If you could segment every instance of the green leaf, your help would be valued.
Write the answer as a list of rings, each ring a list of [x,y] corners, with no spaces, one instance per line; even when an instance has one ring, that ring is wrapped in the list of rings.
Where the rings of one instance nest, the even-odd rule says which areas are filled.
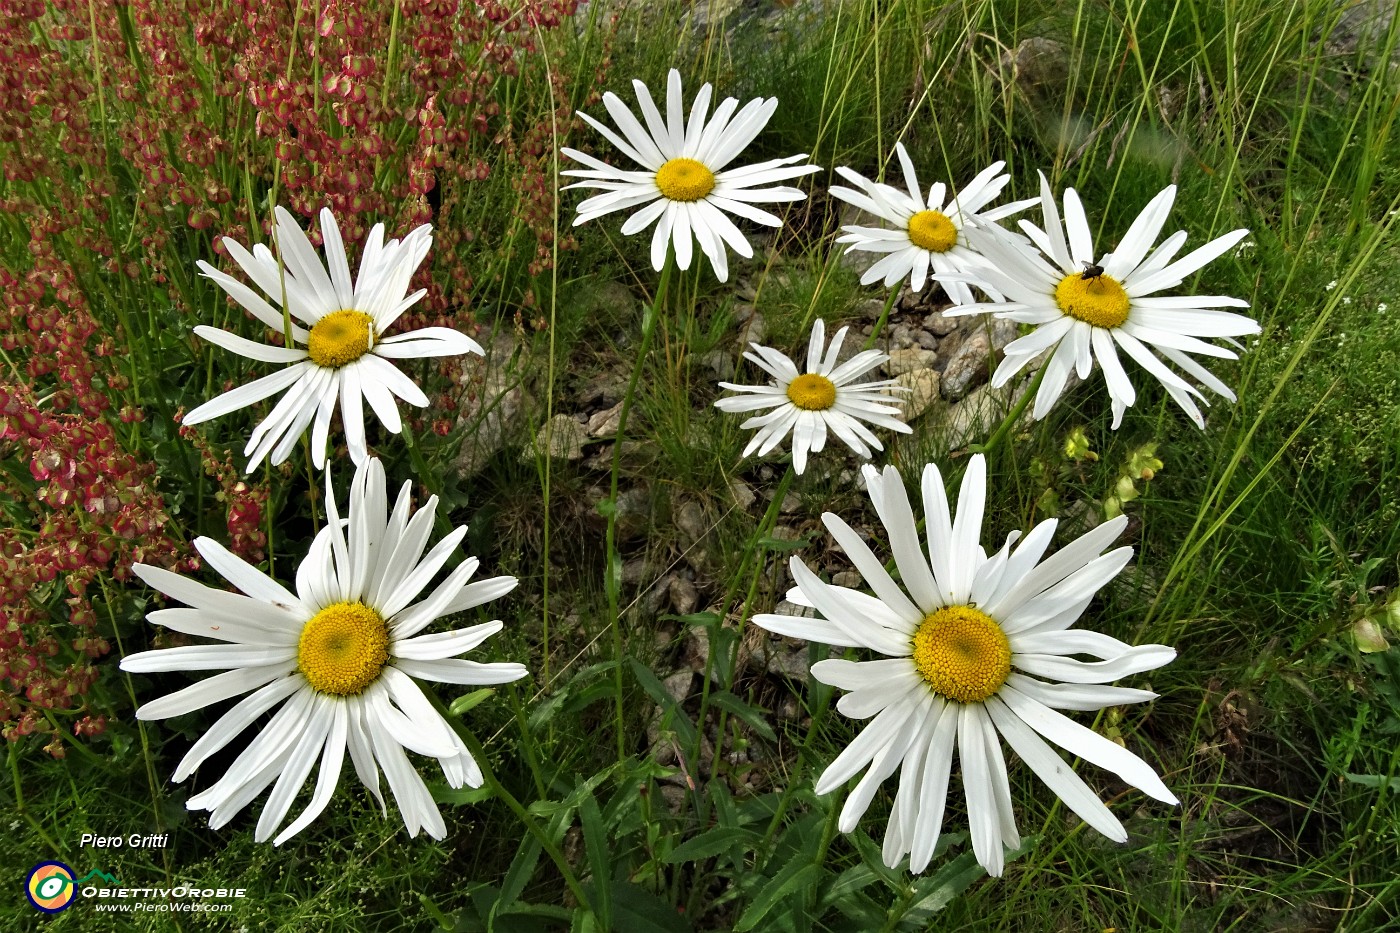
[[[1371,775],[1347,773],[1345,776],[1348,781],[1364,786],[1378,789],[1384,787],[1391,791],[1400,792],[1400,776],[1389,777],[1381,775]]]
[[[663,684],[650,669],[633,658],[628,658],[632,671],[642,689],[664,710],[671,714],[671,723],[683,745],[688,748],[694,746],[696,739],[696,730],[688,715],[684,712],[666,690]]]
[[[591,873],[596,882],[593,903],[602,929],[612,929],[611,916],[611,862],[606,831],[598,805],[590,789],[583,797],[578,807],[587,857]]]
[[[472,787],[451,788],[444,783],[429,786],[434,801],[444,804],[461,805],[475,804],[493,797],[493,792],[487,787],[470,788]]]
[[[915,901],[900,919],[901,928],[921,931],[926,929],[930,918],[943,909],[956,897],[964,892],[973,882],[986,875],[986,871],[977,861],[974,852],[966,851],[943,865],[933,875],[920,877],[913,885]]]
[[[820,872],[819,866],[803,859],[795,859],[763,886],[743,914],[735,928],[736,933],[753,930],[772,908],[793,892],[816,882]]]
[[[503,880],[499,897],[491,909],[491,916],[495,917],[517,901],[535,870],[541,851],[541,845],[533,835],[526,835]]]
[[[670,852],[664,859],[667,863],[677,864],[711,858],[737,848],[747,850],[752,849],[759,836],[753,831],[731,826],[718,826],[686,841]]]
[[[758,549],[773,551],[794,551],[808,546],[810,542],[806,536],[793,540],[782,539],[769,536],[760,539],[756,542]]]
[[[710,694],[710,701],[716,706],[739,718],[766,740],[777,742],[776,734],[764,716],[764,712],[746,703],[734,694],[727,691],[718,691]]]
[[[612,929],[624,933],[691,933],[693,928],[689,920],[672,905],[649,891],[624,881],[615,881],[611,887],[611,896],[614,906],[614,925]]]
[[[449,917],[425,894],[419,893],[418,897],[425,910],[438,925],[442,929],[448,931],[455,930],[456,923]]]
[[[857,864],[846,870],[824,891],[820,903],[823,908],[836,905],[878,880],[878,875],[866,864]]]
[[[449,713],[455,716],[461,716],[482,702],[495,694],[495,688],[483,688],[461,696],[452,701],[449,707]]]

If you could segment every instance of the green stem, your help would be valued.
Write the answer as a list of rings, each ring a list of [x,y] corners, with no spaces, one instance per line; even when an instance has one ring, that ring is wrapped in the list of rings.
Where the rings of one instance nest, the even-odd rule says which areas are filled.
[[[1049,365],[1048,358],[1041,366],[1019,400],[1013,407],[991,438],[984,445],[969,445],[969,453],[989,453],[995,450],[1005,439],[1028,406],[1042,383]]]
[[[868,350],[874,346],[887,321],[893,306],[903,285],[896,285],[890,292],[883,307],[882,312],[865,344],[863,349]]]
[[[63,854],[58,844],[30,812],[25,804],[18,765],[18,742],[10,742],[8,750],[9,764],[13,779],[16,810],[21,816],[57,856]]]
[[[672,247],[668,247],[655,296],[643,316],[642,335],[620,411],[613,452],[605,546],[607,559],[605,585],[608,601],[615,667],[615,727],[618,762],[626,760],[622,659],[623,655],[620,615],[620,575],[621,559],[616,548],[616,528],[620,467],[627,423],[644,362],[649,353],[656,324],[661,312],[675,264]]]
[[[154,825],[159,833],[165,829],[160,806],[160,783],[156,773],[149,737],[144,722],[138,718],[136,724],[141,744],[151,801]],[[105,608],[113,628],[113,636],[120,656],[124,658],[128,655],[123,645],[113,606],[113,595],[104,577],[100,574],[97,578],[103,594]],[[136,697],[130,674],[123,670],[122,677],[127,694],[134,710],[140,705]],[[162,849],[162,860],[167,884],[172,879],[169,849]]]
[[[534,837],[558,868],[565,883],[579,904],[592,911],[591,903],[561,850],[552,841],[517,798],[508,791],[496,778],[489,766],[482,746],[472,733],[461,723],[459,718],[451,715],[434,690],[426,688],[423,692],[437,711],[461,739],[476,762],[483,776],[485,785],[512,810],[528,832]]]
[[[763,568],[762,562],[755,559],[758,554],[760,542],[772,531],[795,473],[793,466],[789,464],[761,521],[746,544],[736,578],[741,578],[748,568],[749,562],[753,560],[753,567],[744,601],[740,609],[740,620],[729,659],[729,668],[732,678],[738,661],[738,656],[751,605],[756,595]],[[706,718],[712,680],[711,675],[715,653],[712,637],[712,647],[707,655],[703,677],[701,700],[696,722],[703,724]],[[716,733],[716,746],[712,762],[711,779],[717,774],[722,754],[727,716],[722,710]],[[704,738],[698,735],[696,747],[692,751],[692,760],[698,763]],[[722,606],[727,610],[732,593],[726,592]],[[726,690],[732,685],[724,684]]]

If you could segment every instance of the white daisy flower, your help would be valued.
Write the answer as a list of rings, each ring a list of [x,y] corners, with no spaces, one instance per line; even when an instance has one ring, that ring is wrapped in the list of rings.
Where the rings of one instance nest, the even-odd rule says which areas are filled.
[[[335,219],[327,208],[319,217],[329,273],[293,216],[279,205],[276,209],[277,241],[284,263],[282,269],[266,244],[255,244],[251,253],[228,236],[222,242],[233,259],[269,299],[204,261],[197,262],[200,270],[267,327],[282,333],[285,319],[277,309],[285,290],[289,315],[309,328],[292,324],[292,340],[306,348],[265,345],[213,327],[199,325],[194,332],[218,346],[254,360],[291,365],[219,396],[187,413],[182,422],[191,426],[254,404],[287,389],[269,415],[256,427],[243,452],[251,457],[246,469],[250,474],[270,452],[272,465],[284,463],[308,425],[312,426],[312,456],[318,469],[324,466],[331,418],[339,401],[345,436],[355,464],[367,459],[362,398],[392,434],[403,428],[395,397],[417,407],[429,406],[428,396],[391,361],[484,352],[474,340],[450,328],[430,327],[386,337],[382,336],[427,290],[406,295],[410,280],[432,245],[431,226],[421,225],[401,240],[384,240],[384,224],[375,224],[366,241],[357,278],[352,281],[346,253]]]
[[[622,136],[581,111],[578,115],[644,170],[621,170],[575,149],[561,148],[562,153],[588,167],[560,174],[587,179],[566,187],[604,190],[580,203],[574,226],[612,212],[640,207],[623,225],[622,234],[631,235],[656,223],[651,245],[651,261],[655,270],[662,270],[669,243],[673,243],[679,269],[689,269],[693,253],[692,238],[709,259],[720,282],[728,279],[726,245],[745,258],[753,257],[752,247],[725,212],[772,227],[781,227],[782,219],[753,205],[802,200],[806,196],[798,187],[759,187],[819,171],[817,166],[792,164],[807,159],[806,153],[733,169],[726,168],[765,126],[778,106],[776,98],[752,100],[740,110],[735,98],[726,98],[706,121],[712,88],[705,83],[692,105],[688,122],[684,118],[680,73],[673,68],[669,73],[664,120],[643,81],[633,80],[645,127],[615,93],[604,93],[603,102]]]
[[[1033,418],[1044,418],[1063,391],[1071,370],[1086,379],[1099,361],[1111,398],[1114,429],[1137,396],[1118,355],[1114,344],[1156,378],[1199,428],[1205,420],[1191,397],[1206,401],[1199,391],[1160,360],[1157,353],[1219,395],[1234,402],[1235,394],[1188,353],[1235,360],[1238,354],[1198,338],[1229,338],[1261,332],[1258,323],[1250,317],[1216,309],[1249,307],[1247,302],[1229,296],[1153,295],[1181,284],[1184,279],[1232,248],[1249,232],[1242,228],[1211,241],[1173,262],[1188,236],[1180,230],[1153,248],[1174,200],[1177,188],[1170,186],[1156,196],[1135,219],[1116,250],[1096,260],[1088,221],[1077,193],[1071,188],[1064,193],[1064,225],[1049,185],[1041,173],[1044,230],[1023,219],[1020,225],[1038,250],[994,227],[971,228],[970,241],[990,262],[976,274],[1005,296],[1008,301],[966,305],[944,312],[949,315],[991,312],[998,317],[1034,325],[1037,329],[1005,347],[1005,358],[992,377],[992,386],[1002,387],[1043,351],[1054,347],[1033,407]]]
[[[859,187],[860,191],[838,186],[830,188],[831,195],[892,224],[893,228],[845,225],[837,243],[849,243],[846,252],[861,251],[886,254],[860,278],[864,286],[882,279],[887,289],[907,277],[914,292],[923,290],[931,267],[934,273],[951,274],[971,273],[986,263],[969,242],[964,231],[967,227],[993,222],[1020,211],[1037,202],[1035,198],[986,209],[999,195],[1011,177],[1000,172],[1006,164],[999,160],[981,172],[954,197],[945,201],[948,187],[942,182],[934,183],[924,198],[913,164],[901,142],[896,147],[908,192],[867,179],[845,166],[835,169],[841,176]],[[969,304],[974,298],[962,280],[941,283],[955,304]]]
[[[1130,561],[1130,546],[1101,553],[1126,527],[1123,515],[1104,523],[1042,561],[1057,523],[1053,518],[1036,526],[1013,551],[1018,531],[990,558],[979,543],[986,491],[985,459],[977,454],[968,462],[954,519],[937,466],[929,464],[921,477],[928,550],[920,540],[910,500],[896,468],[863,468],[868,490],[889,538],[901,586],[850,525],[829,512],[822,519],[876,595],[824,583],[795,556],[789,564],[796,584],[787,599],[819,611],[819,619],[759,614],[753,622],[776,633],[843,647],[866,648],[886,657],[875,661],[823,660],[811,672],[820,682],[849,691],[838,700],[837,709],[851,718],[875,718],[819,777],[815,792],[826,794],[869,766],[841,809],[839,827],[852,832],[884,779],[901,770],[883,849],[884,863],[893,869],[909,854],[911,871],[922,872],[929,863],[941,830],[954,753],[960,758],[974,853],[990,875],[1002,873],[1005,847],[1019,846],[1000,737],[1085,822],[1118,843],[1128,835],[1099,797],[1045,742],[1045,738],[1168,804],[1178,802],[1149,765],[1130,752],[1059,713],[1058,709],[1091,710],[1154,699],[1154,693],[1103,684],[1166,664],[1176,656],[1173,648],[1159,645],[1131,646],[1103,634],[1071,628],[1098,590]]]
[[[774,377],[774,385],[750,386],[719,382],[722,388],[748,394],[717,399],[715,406],[730,413],[774,409],[745,421],[740,428],[757,430],[742,454],[746,457],[756,451],[763,457],[773,450],[789,433],[793,434],[793,463],[797,474],[803,473],[809,452],[823,451],[829,430],[860,456],[867,459],[883,446],[863,421],[906,434],[913,430],[899,418],[901,400],[887,395],[887,390],[898,388],[893,380],[851,384],[857,379],[886,362],[889,355],[877,350],[865,350],[837,366],[838,357],[848,328],[840,328],[823,356],[825,337],[824,321],[816,320],[810,337],[805,374],[800,374],[792,359],[777,350],[751,343],[752,351],[742,355]]]
[[[311,823],[326,807],[337,785],[347,749],[355,772],[387,813],[378,778],[381,768],[411,836],[421,828],[438,840],[446,836],[446,824],[405,749],[438,759],[449,786],[481,786],[484,776],[460,738],[430,703],[414,679],[469,685],[502,684],[527,676],[523,664],[481,663],[457,658],[503,628],[499,620],[445,632],[419,634],[439,618],[477,606],[512,591],[518,581],[507,575],[468,584],[480,561],[465,559],[436,587],[422,595],[467,531],[460,526],[424,555],[437,505],[436,496],[410,517],[410,482],[406,482],[390,515],[382,465],[373,458],[357,470],[351,490],[348,520],[341,520],[327,475],[327,522],[297,570],[295,594],[207,537],[193,542],[204,560],[246,595],[211,588],[161,568],[138,564],[133,569],[149,586],[192,607],[152,611],[148,619],[180,633],[227,642],[139,652],[121,660],[122,670],[142,673],[205,670],[226,671],[139,707],[137,719],[156,720],[180,715],[248,692],[197,741],[174,772],[180,782],[269,710],[282,704],[219,780],[188,800],[188,808],[211,810],[210,828],[219,829],[275,781],[255,829],[259,843],[273,836],[319,757],[319,774],[309,807],[272,840],[279,845]]]

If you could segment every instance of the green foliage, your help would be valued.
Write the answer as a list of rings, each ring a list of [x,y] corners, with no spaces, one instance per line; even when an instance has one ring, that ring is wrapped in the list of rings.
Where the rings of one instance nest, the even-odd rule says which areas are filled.
[[[1252,239],[1185,287],[1246,298],[1266,331],[1219,371],[1240,401],[1217,403],[1200,433],[1150,384],[1117,432],[1109,431],[1099,373],[992,455],[987,540],[1058,516],[1057,541],[1117,510],[1128,514],[1135,561],[1090,607],[1092,627],[1128,641],[1175,644],[1178,661],[1132,683],[1161,695],[1153,704],[1105,711],[1095,727],[1149,760],[1184,801],[1179,810],[1150,804],[1091,767],[1078,768],[1128,826],[1126,847],[1097,837],[1012,759],[1012,790],[1024,842],[995,881],[973,859],[956,789],[933,863],[922,876],[884,866],[879,848],[891,787],[850,835],[836,831],[843,792],[816,796],[813,782],[861,726],[836,712],[831,687],[754,666],[763,641],[748,620],[784,599],[788,558],[849,570],[821,524],[822,512],[869,520],[870,504],[832,473],[782,478],[783,465],[739,458],[748,434],[714,408],[716,365],[735,362],[734,330],[757,307],[772,346],[799,352],[815,318],[833,330],[885,296],[835,261],[828,174],[817,175],[784,228],[718,286],[702,260],[659,301],[644,234],[624,238],[606,221],[579,228],[573,253],[514,212],[524,176],[493,179],[454,199],[450,216],[475,232],[452,255],[474,271],[470,302],[484,333],[512,344],[503,377],[519,391],[520,415],[466,476],[453,462],[481,439],[491,413],[479,411],[443,436],[419,430],[410,449],[383,435],[392,477],[442,497],[441,522],[472,525],[465,549],[523,585],[492,612],[507,622],[497,651],[530,667],[528,686],[441,693],[451,713],[482,738],[494,786],[457,790],[429,781],[449,822],[446,841],[412,840],[346,774],[327,814],[281,849],[255,843],[248,818],[211,833],[167,775],[215,714],[205,710],[151,727],[130,717],[133,704],[187,684],[185,675],[130,677],[105,664],[91,702],[119,713],[104,735],[56,760],[12,743],[0,792],[9,831],[0,849],[13,872],[51,856],[148,884],[171,878],[248,885],[232,912],[177,927],[496,931],[759,931],[1385,929],[1398,923],[1400,652],[1356,631],[1399,645],[1400,508],[1400,257],[1393,246],[1400,168],[1392,138],[1397,75],[1363,53],[1331,52],[1323,42],[1340,10],[1327,0],[1125,2],[855,1],[675,38],[680,4],[622,6],[537,37],[545,54],[488,89],[515,129],[552,111],[551,88],[593,115],[604,88],[630,100],[633,74],[660,88],[669,66],[729,97],[776,96],[782,104],[754,150],[757,159],[808,151],[816,164],[891,176],[893,143],[903,139],[923,171],[957,180],[1004,158],[1018,198],[1038,191],[1037,170],[1082,194],[1106,246],[1117,242],[1151,193],[1172,182],[1181,189],[1167,230],[1187,229],[1191,246],[1242,225]],[[188,321],[227,322],[231,313],[192,265],[214,255],[208,234],[180,228],[163,283],[77,264],[104,327],[129,341],[117,362],[147,420],[120,428],[122,441],[155,465],[181,538],[227,534],[222,492],[171,419],[222,385],[265,373],[192,343]],[[527,442],[564,403],[596,391],[600,411],[621,400],[648,322],[655,349],[641,362],[615,492],[587,460],[610,440],[590,437],[581,462],[528,454]],[[267,475],[268,570],[287,580],[311,537],[317,492],[296,461]],[[103,633],[138,651],[151,634],[144,591],[116,586],[98,602]],[[965,459],[922,431],[889,450],[909,480],[932,458],[955,484]],[[171,832],[170,849],[103,852],[76,846],[80,832]],[[26,519],[9,495],[33,493],[26,463],[9,458],[1,504],[13,525]],[[700,599],[684,610],[656,585],[693,560]],[[605,85],[548,83],[543,63],[588,76],[609,63]],[[22,901],[0,908],[0,926],[29,927],[38,916]],[[1059,43],[1032,81],[1026,41]],[[177,929],[171,916],[148,915],[132,929]],[[54,929],[85,928],[77,908],[54,919]],[[227,158],[217,168],[239,192],[243,171]],[[576,192],[563,193],[556,218],[565,232]],[[252,420],[210,434],[230,446]],[[271,193],[265,181],[248,191],[258,211]],[[561,124],[570,145],[603,146]],[[469,379],[454,391],[464,403],[481,387]],[[555,270],[537,265],[543,242]],[[810,646],[803,667],[828,655]]]

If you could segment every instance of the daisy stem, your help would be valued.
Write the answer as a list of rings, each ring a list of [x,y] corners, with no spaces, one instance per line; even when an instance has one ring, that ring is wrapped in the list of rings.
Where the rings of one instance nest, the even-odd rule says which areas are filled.
[[[1005,439],[1024,412],[1037,391],[1045,376],[1049,361],[1042,365],[1009,413],[988,441],[982,445],[969,445],[968,452],[985,454],[994,451]]]
[[[32,829],[53,851],[57,855],[62,855],[63,851],[57,843],[30,811],[25,804],[18,764],[17,743],[11,741],[8,748],[8,758],[14,786],[15,806],[16,810]]]
[[[592,912],[591,903],[564,855],[515,796],[508,791],[497,779],[488,765],[483,746],[458,718],[450,713],[434,690],[425,689],[423,693],[441,716],[461,738],[483,775],[485,786],[489,788],[496,797],[506,804],[554,862],[567,886],[579,904]]]
[[[158,833],[165,830],[160,804],[160,782],[156,775],[154,760],[145,723],[137,717],[136,722],[151,800],[153,822]],[[119,653],[123,658],[127,656],[121,637],[121,628],[117,623],[113,606],[113,596],[103,575],[98,575],[97,579],[103,593],[105,606]],[[123,671],[122,676],[127,695],[134,709],[140,706],[135,693],[130,673]],[[171,882],[171,867],[168,849],[162,849],[162,860],[167,883]],[[269,535],[269,559],[270,563],[271,539]]]
[[[319,532],[319,521],[316,506],[316,497],[318,488],[315,475],[311,442],[309,434],[302,434],[302,444],[305,455],[306,473],[308,483],[307,500],[310,507],[310,514],[312,525],[313,535]]]
[[[795,474],[795,469],[789,464],[762,519],[744,548],[741,565],[736,578],[740,578],[747,569],[748,561],[755,557],[761,542],[771,531],[781,511],[781,506]],[[746,624],[762,573],[762,562],[755,560],[744,602],[740,609],[740,620],[730,653],[728,666],[731,682],[723,685],[725,689],[731,689]],[[707,655],[703,679],[701,700],[696,722],[703,724],[706,718],[712,680],[711,674],[715,652],[711,650]],[[716,730],[716,746],[712,759],[711,780],[716,779],[723,756],[723,744],[727,722],[727,711],[721,710]],[[692,760],[698,762],[702,751],[703,736],[698,734]],[[722,605],[727,609],[732,593],[732,589],[726,593]]]
[[[900,286],[895,286],[890,292],[883,307],[882,312],[864,346],[863,350],[869,350],[873,348],[887,321],[893,306],[900,292]]]
[[[619,414],[618,425],[614,442],[607,515],[605,588],[608,601],[615,667],[615,727],[618,762],[626,760],[626,739],[624,725],[623,667],[623,648],[620,623],[621,558],[616,549],[616,529],[620,466],[627,422],[644,362],[650,350],[656,323],[666,299],[667,291],[675,264],[672,246],[668,248],[667,255],[662,268],[655,296],[643,315],[641,338]]]

